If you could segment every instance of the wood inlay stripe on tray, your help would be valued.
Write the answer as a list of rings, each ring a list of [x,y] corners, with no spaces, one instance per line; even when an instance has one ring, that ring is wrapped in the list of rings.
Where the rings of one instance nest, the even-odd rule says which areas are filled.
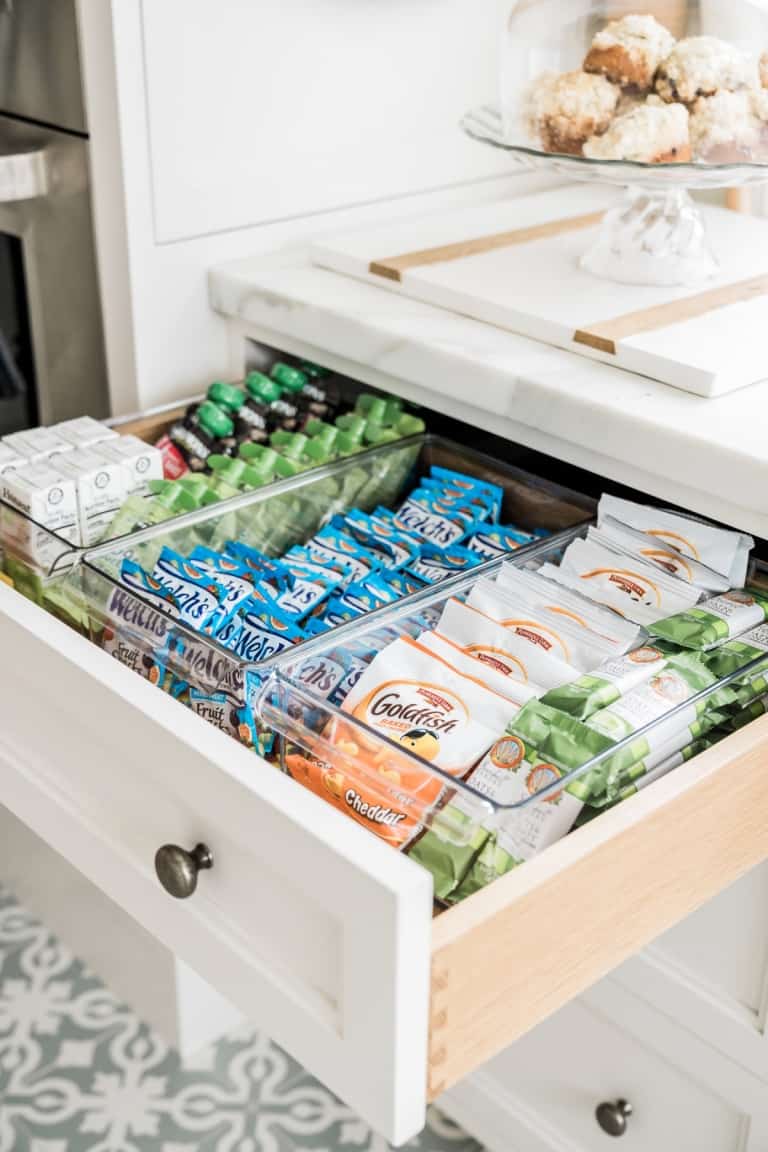
[[[461,241],[433,248],[425,249],[372,261],[369,266],[369,273],[399,282],[402,278],[402,272],[412,268],[462,259],[506,247],[527,243],[572,231],[585,229],[599,224],[603,216],[603,211],[574,217],[553,220],[523,228]]]
[[[620,316],[579,329],[574,335],[574,342],[616,356],[617,344],[624,339],[668,327],[703,316],[726,306],[747,301],[768,294],[768,274],[747,280],[721,286],[702,293]]]

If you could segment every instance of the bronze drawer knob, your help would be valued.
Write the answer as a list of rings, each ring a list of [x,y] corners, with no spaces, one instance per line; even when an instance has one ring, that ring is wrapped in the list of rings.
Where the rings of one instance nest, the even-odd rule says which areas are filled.
[[[199,871],[213,868],[213,856],[206,844],[198,843],[190,852],[176,845],[168,844],[159,848],[155,856],[155,868],[157,876],[164,889],[174,898],[183,899],[190,897],[196,891]]]
[[[629,1119],[633,1112],[632,1105],[624,1099],[620,1099],[613,1102],[603,1102],[596,1108],[596,1117],[599,1125],[605,1133],[613,1137],[620,1137],[626,1133]]]

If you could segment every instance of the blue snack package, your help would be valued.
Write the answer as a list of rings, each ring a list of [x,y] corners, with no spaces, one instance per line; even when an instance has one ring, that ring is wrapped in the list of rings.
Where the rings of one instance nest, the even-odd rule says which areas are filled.
[[[306,545],[312,561],[317,564],[325,565],[339,559],[346,561],[351,567],[352,580],[358,580],[381,568],[381,561],[368,549],[361,546],[350,536],[335,529],[323,528]]]
[[[351,563],[340,558],[322,563],[312,557],[310,550],[305,546],[294,545],[282,558],[284,565],[299,564],[309,572],[315,572],[325,575],[332,571],[340,576],[343,583],[350,582],[353,578],[353,567]]]
[[[365,660],[346,650],[334,650],[328,654],[322,653],[307,657],[302,661],[294,674],[297,681],[317,695],[337,706],[341,704],[368,666]]]
[[[343,602],[339,596],[332,598],[327,604],[322,619],[329,627],[337,627],[348,622],[359,618],[364,612],[364,610],[359,610]]]
[[[225,608],[233,610],[252,594],[256,575],[254,571],[232,558],[213,551],[202,546],[197,546],[188,557],[189,561],[197,565],[204,571],[210,573],[226,592]]]
[[[316,616],[312,616],[302,624],[306,636],[310,638],[325,634],[332,629],[332,625],[327,622],[324,618]]]
[[[524,545],[532,543],[537,537],[522,531],[512,526],[488,526],[479,528],[466,543],[466,547],[483,560],[496,559]]]
[[[390,570],[380,573],[381,579],[395,591],[398,599],[422,590],[427,586],[427,582],[420,576],[414,573],[408,568],[395,571]]]
[[[293,621],[274,607],[268,609],[260,600],[250,600],[240,607],[238,614],[239,628],[225,645],[236,656],[249,663],[258,664],[279,654],[305,638],[305,632]],[[221,637],[216,637],[222,642]]]
[[[291,576],[281,561],[277,560],[254,548],[239,541],[226,541],[224,553],[231,556],[255,573],[257,580],[271,580],[281,591],[291,587]]]
[[[181,615],[181,609],[174,596],[163,584],[148,573],[140,564],[128,558],[124,558],[121,564],[120,575],[120,580],[124,587],[139,594],[175,619],[179,619]]]
[[[380,519],[374,515],[370,516],[353,509],[346,517],[347,529],[354,539],[380,557],[385,567],[397,569],[404,567],[419,555],[421,543],[418,537],[398,530],[394,522]]]
[[[442,546],[452,545],[460,542],[480,528],[480,523],[468,518],[466,511],[461,511],[455,507],[433,499],[424,501],[418,491],[408,497],[397,512],[397,523],[407,530],[420,536],[430,543]]]
[[[163,547],[151,575],[172,594],[180,610],[180,620],[195,630],[208,634],[215,633],[235,609],[226,604],[227,592],[211,573],[192,563],[168,547]]]
[[[429,584],[435,584],[457,573],[477,566],[482,563],[482,558],[467,547],[455,545],[445,548],[436,547],[426,543],[420,557],[409,566],[408,572],[413,573]]]
[[[243,695],[242,699],[224,688],[213,690],[191,688],[189,695],[189,708],[199,716],[261,755],[267,755],[272,747],[275,736],[258,723],[256,707],[256,702],[261,684],[261,680],[246,669],[244,674]]]
[[[298,564],[286,564],[294,580],[293,587],[280,594],[276,602],[281,609],[300,619],[312,612],[325,600],[342,585],[342,578],[338,574],[320,570],[316,568],[310,569]]]
[[[392,603],[398,598],[394,590],[383,582],[377,579],[377,573],[373,575],[350,585],[333,600],[338,606],[351,607],[358,614],[366,613]]]
[[[476,519],[485,522],[494,522],[499,505],[494,494],[481,487],[468,492],[456,488],[452,488],[433,478],[427,478],[421,481],[420,490],[433,493],[436,498],[444,502],[454,504],[464,509]]]
[[[493,509],[493,521],[498,522],[503,502],[504,492],[500,486],[484,480],[452,470],[433,465],[430,469],[430,477],[444,483],[448,490],[462,492],[482,491],[490,496]]]

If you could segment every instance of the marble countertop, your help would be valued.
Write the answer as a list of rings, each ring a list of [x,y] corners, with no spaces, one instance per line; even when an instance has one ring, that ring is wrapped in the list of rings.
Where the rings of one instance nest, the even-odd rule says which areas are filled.
[[[239,333],[302,355],[580,467],[768,538],[768,380],[720,398],[705,399],[390,292],[311,265],[306,250],[295,249],[251,257],[216,267],[210,273],[211,306],[231,320]]]

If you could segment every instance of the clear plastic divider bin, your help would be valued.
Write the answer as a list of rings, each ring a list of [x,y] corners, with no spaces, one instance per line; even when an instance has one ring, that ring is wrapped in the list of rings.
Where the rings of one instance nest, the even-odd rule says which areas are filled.
[[[92,638],[111,654],[195,708],[204,717],[247,743],[254,738],[242,716],[244,707],[258,713],[258,697],[280,657],[267,658],[256,667],[238,658],[214,639],[195,632],[120,582],[121,564],[129,557],[150,571],[165,545],[185,556],[198,544],[220,550],[228,540],[238,540],[277,558],[294,544],[303,544],[335,514],[357,508],[368,512],[380,504],[395,508],[434,464],[453,469],[499,484],[505,493],[501,522],[557,533],[594,516],[595,501],[493,458],[432,435],[420,435],[348,458],[221,505],[210,507],[89,551],[81,564],[82,585]],[[345,624],[330,633],[338,645],[355,635],[354,624]],[[257,715],[257,722],[268,738],[271,722]],[[419,604],[426,593],[418,592],[400,602]],[[311,640],[291,648],[291,656],[311,646]],[[383,608],[365,618],[372,622],[382,617]],[[447,590],[456,584],[457,576],[440,585]],[[269,738],[261,746],[268,751]]]
[[[768,685],[768,656],[762,654],[666,711],[664,715],[568,771],[553,756],[552,771],[532,772],[526,795],[507,804],[424,760],[366,724],[359,716],[328,700],[328,685],[334,681],[333,670],[348,668],[352,659],[368,664],[393,640],[436,628],[448,599],[465,597],[481,575],[493,577],[504,564],[534,571],[547,562],[557,564],[571,541],[586,534],[586,526],[579,526],[413,597],[333,634],[325,635],[281,655],[264,687],[257,707],[263,720],[280,734],[279,755],[282,768],[400,849],[412,845],[426,828],[435,828],[443,839],[458,846],[469,845],[480,830],[492,830],[509,815],[542,803],[589,777],[589,783],[598,790],[610,772],[618,777],[638,763],[649,735],[684,726],[692,709],[702,715],[720,702],[724,689],[757,673],[764,674]],[[768,566],[756,562],[750,573],[751,582],[768,588]],[[577,795],[590,792],[583,786]]]

